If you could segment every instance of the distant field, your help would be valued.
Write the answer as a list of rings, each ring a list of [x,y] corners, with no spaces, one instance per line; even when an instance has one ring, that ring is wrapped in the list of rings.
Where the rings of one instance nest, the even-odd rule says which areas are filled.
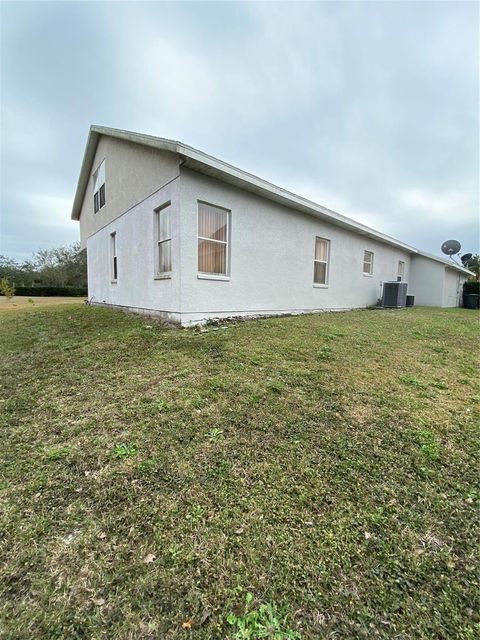
[[[8,299],[0,295],[0,312],[4,311],[15,310],[34,309],[40,307],[63,304],[82,303],[85,299],[85,297],[61,297],[37,296],[33,297],[19,296],[15,296],[9,299]]]
[[[479,638],[478,565],[479,436],[478,315],[475,311],[413,308],[399,311],[362,311],[260,320],[203,329],[169,329],[152,320],[85,305],[39,308],[49,297],[28,308],[0,314],[0,633],[2,639],[122,640],[327,639],[472,640]]]

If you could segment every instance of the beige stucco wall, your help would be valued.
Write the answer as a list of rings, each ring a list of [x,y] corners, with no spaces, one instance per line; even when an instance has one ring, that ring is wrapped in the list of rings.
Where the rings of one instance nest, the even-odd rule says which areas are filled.
[[[138,203],[151,195],[179,174],[179,158],[176,154],[165,152],[114,138],[101,136],[95,154],[95,158],[90,171],[90,177],[81,208],[80,221],[80,234],[82,247],[86,246],[87,238],[112,221]],[[106,205],[95,214],[93,207],[93,174],[104,158],[106,175]]]

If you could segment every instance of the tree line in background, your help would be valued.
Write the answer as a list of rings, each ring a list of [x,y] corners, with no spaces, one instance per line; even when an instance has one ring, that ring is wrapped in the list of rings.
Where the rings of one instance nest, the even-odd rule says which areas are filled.
[[[86,250],[81,250],[79,242],[74,244],[51,249],[42,249],[34,253],[32,258],[21,263],[4,255],[0,255],[0,294],[9,296],[14,294],[34,296],[41,295],[87,295],[87,271]]]
[[[78,242],[68,246],[63,246],[51,249],[41,249],[34,253],[31,259],[21,263],[0,254],[0,294],[9,297],[14,294],[31,296],[46,295],[68,296],[73,295],[87,295],[87,267],[86,250],[81,248]],[[480,278],[480,255],[475,255],[469,260],[468,267],[475,275],[468,280],[472,281],[465,287],[469,293],[475,293],[479,287],[478,282]]]

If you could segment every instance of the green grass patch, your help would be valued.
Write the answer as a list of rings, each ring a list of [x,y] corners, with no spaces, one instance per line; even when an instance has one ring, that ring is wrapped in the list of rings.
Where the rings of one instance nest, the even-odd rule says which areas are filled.
[[[416,308],[390,312],[369,311],[277,318],[190,330],[170,329],[154,321],[85,305],[35,308],[0,313],[0,637],[11,638],[84,639],[110,637],[120,640],[186,637],[197,640],[361,638],[467,639],[478,637],[478,588],[479,413],[478,326],[475,312]]]

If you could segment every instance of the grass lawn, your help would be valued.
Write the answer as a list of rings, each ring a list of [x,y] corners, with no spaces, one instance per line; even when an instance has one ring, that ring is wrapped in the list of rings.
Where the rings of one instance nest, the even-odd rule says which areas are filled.
[[[157,322],[105,309],[76,305],[0,313],[0,479],[0,634],[1,638],[124,639],[327,638],[472,639],[480,637],[477,579],[479,471],[478,422],[478,315],[473,311],[420,309],[352,312],[250,321],[205,331],[168,329]]]
[[[31,297],[25,296],[16,296],[9,298],[0,295],[0,313],[6,311],[32,309],[36,309],[40,307],[63,304],[84,303],[85,297],[71,297],[35,296]]]

